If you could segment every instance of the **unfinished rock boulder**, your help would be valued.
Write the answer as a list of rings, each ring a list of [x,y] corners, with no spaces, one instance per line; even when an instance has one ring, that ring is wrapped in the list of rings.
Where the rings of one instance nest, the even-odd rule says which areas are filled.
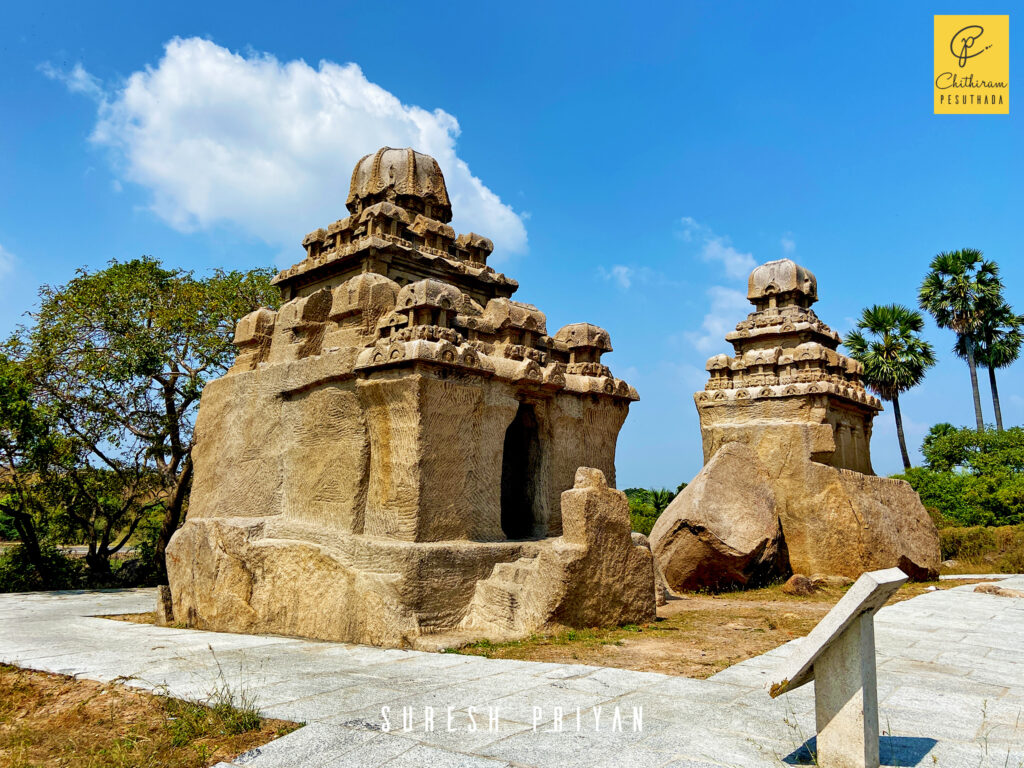
[[[874,476],[869,458],[872,421],[882,404],[864,390],[861,365],[836,351],[841,337],[818,318],[810,307],[818,299],[815,275],[786,258],[756,267],[748,280],[748,298],[756,309],[725,337],[733,346],[733,355],[719,354],[707,360],[709,379],[704,391],[694,394],[700,420],[705,466],[700,475],[714,475],[718,489],[762,483],[766,467],[792,570],[803,573],[839,575],[854,579],[866,571],[898,567],[914,579],[933,578],[939,570],[938,532],[914,490],[904,481]],[[741,500],[715,503],[714,513],[691,512],[711,519],[726,532],[732,529],[718,520],[749,516],[749,504]],[[746,446],[758,462],[716,462],[717,455],[738,442]],[[652,546],[667,576],[670,570],[665,547],[652,535]],[[693,555],[700,563],[707,560],[697,552]]]
[[[815,574],[809,577],[814,586],[819,589],[832,588],[843,588],[853,584],[854,580],[844,576],[831,574]]]
[[[663,574],[655,559],[654,563],[655,595],[656,605],[661,606],[666,605],[670,591]],[[647,536],[639,532],[634,531],[630,534],[635,545],[644,547],[653,553],[649,539]]]
[[[156,612],[155,621],[158,626],[172,626],[174,622],[172,597],[168,585],[158,585],[157,592]]]
[[[545,316],[537,307],[510,300],[519,284],[487,265],[493,244],[479,234],[455,235],[445,181],[436,160],[411,149],[383,149],[358,161],[346,202],[350,215],[304,238],[305,258],[275,277],[284,302],[278,311],[260,309],[239,321],[234,340],[240,351],[229,374],[205,387],[197,419],[193,485],[188,520],[167,546],[167,566],[175,621],[205,629],[286,634],[387,645],[423,645],[462,631],[481,637],[527,634],[551,623],[585,627],[646,620],[654,615],[653,572],[648,551],[633,544],[614,480],[616,437],[637,392],[600,361],[611,348],[608,332],[587,323],[574,323],[549,336]]]
[[[1002,587],[994,584],[987,584],[981,584],[975,587],[974,592],[1003,597],[1018,598],[1024,598],[1024,591]]]
[[[795,596],[808,596],[816,592],[818,588],[814,582],[807,576],[800,574],[794,574],[784,583],[781,589],[784,593]]]
[[[785,550],[771,479],[754,452],[746,445],[737,442],[724,445],[691,483],[679,493],[657,520],[651,533],[652,549],[668,586],[676,590],[722,589],[763,584],[776,576],[785,565]]]

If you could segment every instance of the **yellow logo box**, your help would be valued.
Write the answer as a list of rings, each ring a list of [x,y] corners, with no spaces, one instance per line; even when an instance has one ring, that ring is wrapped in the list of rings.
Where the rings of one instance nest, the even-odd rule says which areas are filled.
[[[1009,15],[935,15],[934,20],[934,114],[1009,114]]]

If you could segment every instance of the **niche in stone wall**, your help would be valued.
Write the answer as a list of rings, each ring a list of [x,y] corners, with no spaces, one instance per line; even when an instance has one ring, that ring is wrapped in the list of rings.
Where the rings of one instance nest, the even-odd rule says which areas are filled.
[[[543,511],[542,464],[542,445],[538,418],[533,404],[520,402],[515,418],[506,430],[503,449],[501,488],[501,528],[507,539],[523,539],[546,535]]]

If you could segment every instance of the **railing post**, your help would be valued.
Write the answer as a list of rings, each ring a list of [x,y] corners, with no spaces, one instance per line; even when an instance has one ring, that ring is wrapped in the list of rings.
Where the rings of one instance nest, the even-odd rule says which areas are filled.
[[[781,665],[769,692],[774,697],[814,680],[817,735],[816,764],[823,768],[880,768],[879,735],[874,627],[874,614],[908,578],[901,570],[895,568],[862,574],[846,594],[799,645],[793,654]]]

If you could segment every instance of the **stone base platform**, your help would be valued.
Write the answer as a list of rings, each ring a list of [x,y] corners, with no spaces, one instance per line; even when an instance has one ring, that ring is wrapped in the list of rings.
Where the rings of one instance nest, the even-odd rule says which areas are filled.
[[[472,541],[415,542],[363,535],[338,536],[292,520],[236,517],[190,519],[173,537],[167,559],[174,621],[193,628],[221,631],[283,634],[327,640],[359,642],[388,647],[437,649],[439,635],[448,646],[483,638],[500,641],[563,627],[613,626],[654,620],[656,607],[653,559],[649,546],[632,541],[626,495],[609,487],[601,470],[582,467],[577,471],[575,487],[561,494],[563,535],[532,540],[484,542]]]

